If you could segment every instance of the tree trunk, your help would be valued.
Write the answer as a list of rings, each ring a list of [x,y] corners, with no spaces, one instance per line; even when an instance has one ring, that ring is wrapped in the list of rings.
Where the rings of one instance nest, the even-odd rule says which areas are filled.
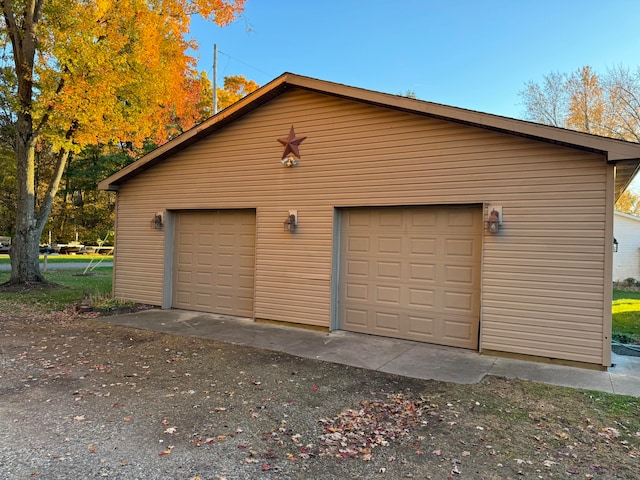
[[[44,0],[33,0],[25,3],[5,0],[0,3],[11,42],[17,81],[18,110],[17,114],[15,146],[17,165],[18,190],[16,216],[16,232],[10,251],[12,270],[9,282],[26,284],[46,282],[39,270],[39,242],[44,223],[36,217],[35,206],[35,147],[37,133],[34,129],[34,123],[32,115],[34,63],[36,44],[36,30]],[[16,6],[20,9],[17,18],[14,10]]]
[[[22,283],[26,284],[46,282],[39,269],[39,244],[42,228],[38,228],[35,212],[35,185],[34,181],[35,159],[35,149],[33,144],[31,130],[31,119],[26,115],[19,115],[17,128],[16,151],[18,166],[18,193],[16,219],[16,231],[10,252],[12,269],[9,284]]]

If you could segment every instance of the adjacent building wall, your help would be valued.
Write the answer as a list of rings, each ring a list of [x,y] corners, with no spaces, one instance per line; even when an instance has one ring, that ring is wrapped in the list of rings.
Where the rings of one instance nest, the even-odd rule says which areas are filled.
[[[617,252],[613,254],[613,282],[621,282],[630,278],[640,282],[640,218],[632,215],[616,211],[614,217],[614,236],[619,243]]]
[[[115,296],[161,306],[163,295],[163,233],[149,228],[152,217],[157,210],[255,208],[257,213],[255,317],[330,327],[334,207],[409,205],[488,204],[503,206],[503,224],[499,235],[485,234],[483,248],[482,301],[480,348],[606,364],[602,339],[610,334],[602,329],[611,306],[606,301],[604,279],[607,257],[606,234],[608,169],[601,155],[300,90],[292,90],[124,184],[118,193],[116,280]],[[297,166],[288,169],[280,164],[283,147],[276,140],[287,135],[293,123],[297,135],[308,137],[299,147],[302,158]],[[298,209],[299,225],[295,236],[283,231],[283,222],[289,209]]]

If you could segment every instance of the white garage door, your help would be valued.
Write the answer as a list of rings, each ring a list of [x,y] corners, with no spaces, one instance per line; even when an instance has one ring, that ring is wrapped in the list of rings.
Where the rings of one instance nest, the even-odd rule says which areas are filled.
[[[482,211],[480,207],[423,207],[344,209],[341,216],[341,242],[339,304],[339,329],[474,349],[478,349],[478,338],[480,303],[480,266],[482,231]]]
[[[184,309],[249,317],[253,315],[255,253],[255,210],[221,210],[219,211],[190,211],[177,213],[175,227],[173,307]]]

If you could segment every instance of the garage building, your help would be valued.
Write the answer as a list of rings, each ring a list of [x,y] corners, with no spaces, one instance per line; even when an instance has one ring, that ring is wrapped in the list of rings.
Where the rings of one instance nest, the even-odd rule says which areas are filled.
[[[115,297],[170,308],[235,315],[255,319],[373,334],[488,352],[605,366],[610,365],[613,204],[634,176],[640,162],[640,145],[323,81],[287,73],[101,182],[100,188],[117,192],[114,292]]]

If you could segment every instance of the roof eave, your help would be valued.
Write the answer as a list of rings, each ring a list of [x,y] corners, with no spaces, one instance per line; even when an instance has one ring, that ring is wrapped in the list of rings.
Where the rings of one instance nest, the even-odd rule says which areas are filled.
[[[114,190],[118,186],[161,161],[270,101],[290,88],[298,88],[370,104],[481,128],[601,154],[607,163],[614,164],[629,162],[638,165],[640,161],[640,144],[604,137],[600,137],[575,131],[495,115],[358,88],[289,73],[285,73],[221,112],[165,144],[99,183],[98,188],[105,190]]]
[[[271,100],[288,88],[286,81],[287,74],[283,74],[258,90],[253,92],[227,108],[166,143],[100,182],[97,187],[102,190],[117,190],[118,186],[133,177],[152,167],[164,159],[193,144],[202,138],[219,129],[231,123],[237,119]]]

